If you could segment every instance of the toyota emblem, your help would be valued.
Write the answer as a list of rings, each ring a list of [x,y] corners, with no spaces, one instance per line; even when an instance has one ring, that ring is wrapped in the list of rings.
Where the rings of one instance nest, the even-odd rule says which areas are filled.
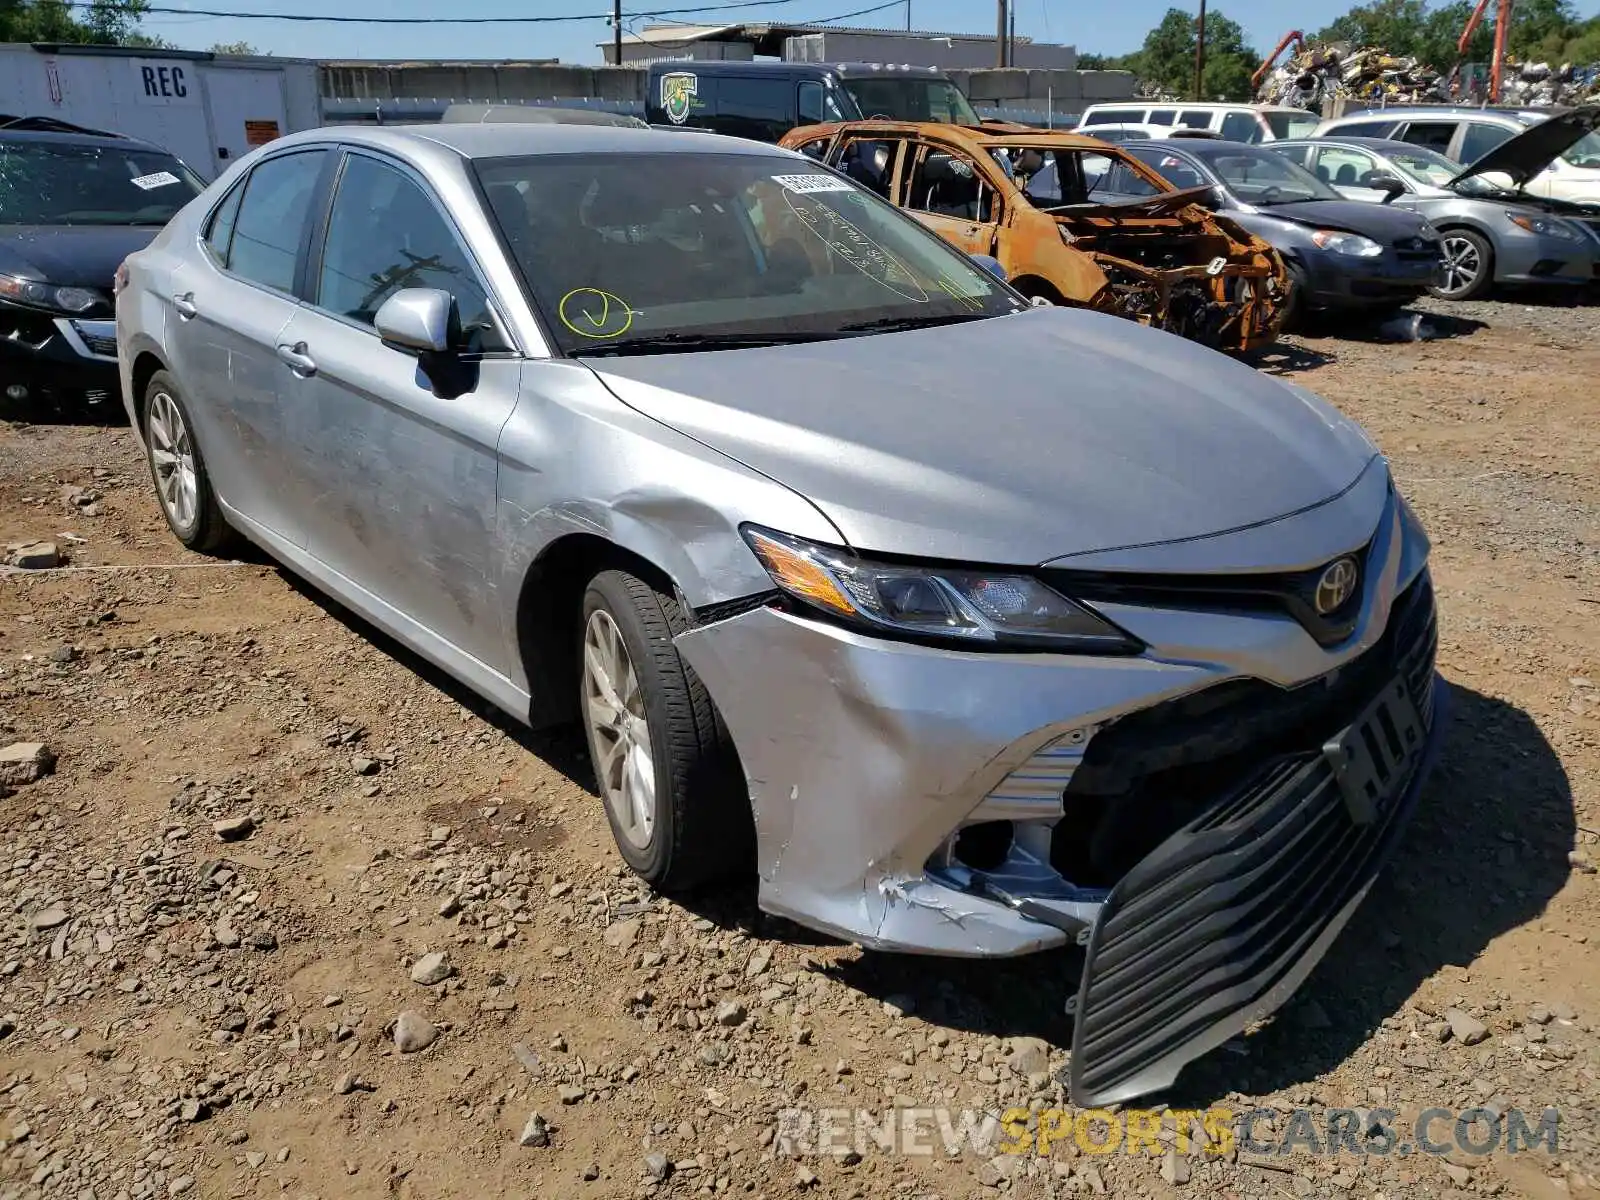
[[[1347,603],[1356,589],[1359,572],[1354,560],[1345,556],[1326,566],[1318,580],[1314,598],[1314,602],[1317,613],[1322,616],[1327,616],[1337,611]]]

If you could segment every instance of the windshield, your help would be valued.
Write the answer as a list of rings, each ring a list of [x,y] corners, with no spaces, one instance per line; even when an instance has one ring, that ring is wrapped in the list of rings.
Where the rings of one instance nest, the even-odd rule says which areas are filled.
[[[1263,111],[1262,115],[1277,140],[1281,140],[1308,137],[1312,136],[1320,123],[1320,118],[1308,112],[1272,111]]]
[[[1587,134],[1561,156],[1564,161],[1571,165],[1591,169],[1600,169],[1600,131]]]
[[[950,123],[977,127],[982,121],[963,93],[947,80],[889,77],[844,79],[844,87],[866,118],[885,118],[900,121]]]
[[[775,155],[654,153],[480,160],[476,166],[492,209],[540,311],[564,354],[650,352],[675,343],[686,349],[832,338],[880,328],[938,324],[1005,315],[1026,305],[977,264],[849,180],[800,160]]]
[[[1402,176],[1424,185],[1439,187],[1445,186],[1463,170],[1462,165],[1438,152],[1424,147],[1413,147],[1405,150],[1385,152],[1389,160]]]
[[[163,225],[203,189],[198,179],[173,156],[160,151],[39,141],[0,141],[0,224],[47,225]]]
[[[1340,200],[1340,194],[1313,174],[1279,154],[1236,147],[1227,152],[1205,156],[1205,162],[1224,182],[1232,193],[1242,202],[1263,207],[1309,200]]]

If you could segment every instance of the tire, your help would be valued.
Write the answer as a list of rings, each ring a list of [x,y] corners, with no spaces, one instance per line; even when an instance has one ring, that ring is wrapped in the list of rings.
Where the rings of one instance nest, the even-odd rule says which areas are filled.
[[[1443,282],[1428,289],[1434,296],[1451,301],[1465,301],[1482,297],[1492,288],[1494,277],[1494,251],[1488,240],[1474,231],[1458,228],[1444,231],[1443,238],[1446,261]],[[1470,271],[1462,264],[1475,264],[1475,269]]]
[[[679,893],[748,868],[753,857],[754,835],[749,796],[732,742],[704,686],[681,659],[671,639],[689,626],[676,599],[634,575],[613,569],[596,575],[584,595],[578,632],[580,713],[600,794],[620,853],[631,869],[657,890]],[[626,666],[614,655],[618,646],[626,657]],[[598,680],[604,673],[611,692]]]
[[[203,456],[193,433],[194,426],[175,381],[165,370],[154,373],[146,387],[142,406],[144,442],[158,503],[172,533],[188,549],[203,553],[215,553],[235,541],[235,535],[223,515],[208,476]]]
[[[1303,270],[1293,262],[1285,264],[1289,278],[1289,294],[1284,303],[1279,329],[1281,333],[1293,332],[1302,325],[1310,307],[1306,300],[1307,281]]]
[[[1018,292],[1033,302],[1046,301],[1049,305],[1063,307],[1078,307],[1074,305],[1069,305],[1060,291],[1047,281],[1033,277],[1025,277],[1014,284]]]

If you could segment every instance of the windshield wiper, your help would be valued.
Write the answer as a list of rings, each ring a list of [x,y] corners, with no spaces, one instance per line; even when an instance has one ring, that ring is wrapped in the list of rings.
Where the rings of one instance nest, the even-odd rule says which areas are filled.
[[[900,318],[885,318],[840,326],[841,331],[853,333],[884,332],[897,332],[987,319],[987,314],[974,313]]]
[[[620,356],[667,352],[693,352],[768,347],[826,340],[836,337],[835,333],[795,332],[771,334],[711,334],[671,333],[616,341],[572,350],[568,356],[576,358],[595,356]]]

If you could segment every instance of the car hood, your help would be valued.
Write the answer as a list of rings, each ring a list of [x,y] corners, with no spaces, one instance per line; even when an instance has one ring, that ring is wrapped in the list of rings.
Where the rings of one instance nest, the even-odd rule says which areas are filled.
[[[1182,338],[1090,312],[1039,308],[1011,316],[931,329],[771,348],[585,361],[622,402],[809,497],[855,549],[976,563],[1029,565],[1092,551],[1172,542],[1246,528],[1319,505],[1351,486],[1377,452],[1363,433],[1324,402]]]
[[[1471,164],[1451,181],[1453,185],[1471,177],[1491,173],[1508,174],[1517,186],[1523,186],[1589,133],[1600,128],[1600,104],[1577,109],[1545,120],[1502,143]]]
[[[92,288],[109,294],[118,265],[130,254],[147,246],[161,229],[153,226],[70,226],[0,225],[0,273],[58,285]]]
[[[1281,219],[1309,227],[1350,232],[1369,237],[1387,246],[1397,239],[1417,236],[1421,232],[1422,218],[1407,210],[1361,201],[1327,201],[1317,200],[1258,207],[1257,211],[1262,216]]]

